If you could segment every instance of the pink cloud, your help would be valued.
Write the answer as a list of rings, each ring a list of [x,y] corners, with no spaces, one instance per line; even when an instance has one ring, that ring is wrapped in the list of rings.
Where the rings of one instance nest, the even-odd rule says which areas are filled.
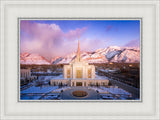
[[[108,40],[107,39],[105,40],[101,40],[97,38],[92,39],[88,38],[84,38],[86,39],[82,39],[80,42],[80,47],[82,51],[94,51],[100,48],[104,48],[107,47]]]
[[[57,56],[62,56],[67,54],[76,50],[77,46],[77,38],[79,34],[81,36],[87,29],[86,27],[80,28],[73,30],[68,31],[70,32],[64,33],[58,25],[54,24],[50,24],[36,23],[34,21],[34,23],[27,21],[21,21],[21,27],[20,25],[21,34],[21,38],[20,36],[21,42],[20,41],[21,47],[20,45],[21,52],[24,52],[37,53],[46,57],[49,58]]]
[[[80,36],[86,31],[87,27],[83,27],[82,29],[78,28],[75,30],[70,30],[66,35],[65,33],[65,37],[69,39],[69,40],[73,40],[79,36]]]
[[[137,39],[133,40],[130,41],[126,44],[123,46],[130,47],[139,47],[140,45],[139,40]]]

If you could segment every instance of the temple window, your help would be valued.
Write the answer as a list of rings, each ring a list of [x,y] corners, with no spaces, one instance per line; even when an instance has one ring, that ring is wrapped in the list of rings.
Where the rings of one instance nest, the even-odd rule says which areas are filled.
[[[91,78],[91,69],[88,69],[88,78]]]
[[[67,78],[70,78],[70,69],[68,69],[67,72]]]
[[[82,78],[82,70],[76,70],[76,78]]]

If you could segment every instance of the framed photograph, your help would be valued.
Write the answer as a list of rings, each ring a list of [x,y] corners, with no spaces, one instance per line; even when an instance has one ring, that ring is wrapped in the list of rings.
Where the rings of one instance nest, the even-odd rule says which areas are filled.
[[[20,18],[18,21],[19,29],[20,53],[19,57],[20,73],[19,85],[20,93],[20,101],[59,101],[71,101],[75,100],[86,101],[90,100],[93,101],[132,101],[141,101],[140,94],[141,90],[140,69],[141,61],[140,63],[141,52],[140,48],[141,34],[141,19],[94,19],[96,18],[89,19],[79,18],[75,19],[73,18],[63,19],[65,18],[57,19],[28,19]]]
[[[116,1],[69,1],[64,1],[1,1],[1,67],[1,118],[4,119],[120,119],[159,119],[159,40],[159,1],[130,1],[132,2]]]

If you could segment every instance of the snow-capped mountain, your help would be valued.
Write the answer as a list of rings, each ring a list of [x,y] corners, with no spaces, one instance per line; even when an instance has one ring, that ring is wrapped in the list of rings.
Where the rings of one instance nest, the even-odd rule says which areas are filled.
[[[140,60],[140,52],[139,48],[128,47],[124,47],[110,46],[110,47],[98,49],[94,52],[81,52],[81,59],[89,63],[100,63],[115,62],[119,62],[132,63],[139,62]],[[75,57],[76,59],[76,52],[74,52],[64,57],[56,57],[52,59],[51,58],[51,62],[42,56],[41,56],[37,54],[21,53],[21,57],[20,55],[21,60],[21,64],[67,64],[71,62]]]
[[[64,57],[54,57],[56,58],[52,58],[51,61],[52,64],[57,64],[64,59],[62,58]]]
[[[119,54],[115,55],[115,57],[111,60],[114,62],[127,62],[128,63],[139,62],[140,58],[140,52],[134,49],[125,49],[122,53],[118,55]]]
[[[74,52],[70,54],[65,57],[60,61],[59,62],[58,64],[67,64],[71,62],[75,57],[76,59],[76,53]]]
[[[37,65],[42,64],[49,64],[47,65],[51,64],[47,59],[42,56],[41,56],[37,54],[21,53],[20,58],[20,63],[23,64],[39,64]]]
[[[99,49],[94,52],[81,52],[81,59],[84,60],[89,63],[99,63],[116,62],[121,62],[132,63],[139,62],[140,58],[140,52],[139,48],[128,47],[124,47],[110,46],[110,47],[102,49]],[[68,55],[67,56],[62,58],[63,57],[55,59],[55,61],[52,61],[52,64],[67,64],[71,62],[76,56],[76,52],[72,53]]]

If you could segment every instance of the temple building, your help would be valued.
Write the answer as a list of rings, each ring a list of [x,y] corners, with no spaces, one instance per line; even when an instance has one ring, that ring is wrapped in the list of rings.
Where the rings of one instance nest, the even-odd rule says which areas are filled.
[[[69,63],[69,65],[64,65],[63,68],[63,75],[64,79],[58,79],[60,80],[53,79],[50,81],[51,85],[56,85],[60,83],[69,85],[70,86],[82,86],[99,85],[108,85],[109,81],[109,80],[96,79],[95,76],[95,66],[93,65],[89,65],[88,63],[81,59],[80,55],[80,51],[79,40],[78,38],[78,46],[76,58]]]
[[[94,79],[95,77],[95,66],[93,65],[88,65],[88,63],[85,63],[87,62],[81,60],[80,55],[79,40],[78,42],[78,46],[77,55],[76,59],[75,59],[68,65],[64,65],[63,70],[63,75],[65,79],[69,78],[74,79]]]

